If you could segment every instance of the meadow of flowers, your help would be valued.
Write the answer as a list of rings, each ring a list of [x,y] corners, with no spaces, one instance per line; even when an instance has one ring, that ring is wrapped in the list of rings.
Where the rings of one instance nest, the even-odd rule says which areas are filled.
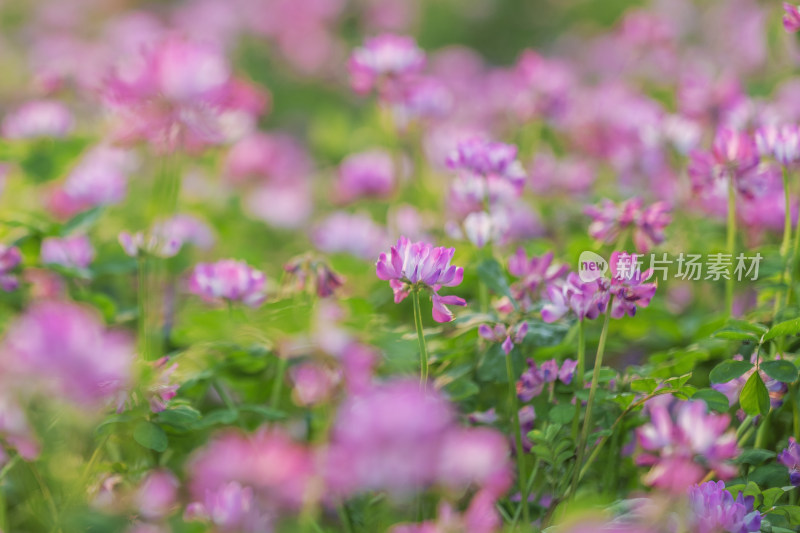
[[[758,0],[42,0],[0,2],[0,533],[379,533],[783,533],[800,528],[800,5]]]

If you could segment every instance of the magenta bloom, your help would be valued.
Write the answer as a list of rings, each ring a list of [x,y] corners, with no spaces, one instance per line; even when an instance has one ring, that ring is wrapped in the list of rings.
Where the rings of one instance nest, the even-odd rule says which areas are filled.
[[[338,198],[343,202],[348,203],[363,197],[370,197],[385,198],[391,195],[394,189],[395,178],[394,173],[394,167],[391,155],[383,150],[372,150],[348,156],[340,165],[337,186]]]
[[[788,166],[800,161],[800,129],[795,125],[785,125],[780,127],[772,126],[765,126],[758,129],[755,133],[755,140],[759,154],[763,157],[772,157],[780,164],[784,166]]]
[[[679,493],[702,479],[709,470],[713,470],[723,479],[733,477],[738,469],[727,462],[739,454],[734,430],[729,431],[730,415],[709,413],[703,401],[677,401],[670,405],[663,402],[649,401],[646,407],[650,417],[649,423],[637,429],[638,442],[645,451],[636,458],[637,465],[653,466],[644,479],[646,484]]]
[[[612,277],[609,283],[607,278],[598,278],[602,288],[606,288],[608,295],[614,297],[611,306],[611,316],[618,319],[626,315],[634,317],[637,307],[647,307],[655,293],[657,288],[656,283],[644,283],[651,275],[651,271],[641,272],[638,255],[625,252],[613,252],[609,261],[610,272]]]
[[[48,207],[58,218],[67,219],[82,211],[96,206],[116,204],[123,200],[127,193],[127,179],[138,163],[132,152],[103,145],[91,149],[70,172],[64,182],[52,191],[48,201]]]
[[[28,102],[6,116],[2,123],[2,133],[4,137],[11,139],[22,139],[42,137],[64,137],[71,132],[74,126],[74,119],[71,112],[60,102],[48,100],[40,100]]]
[[[521,322],[515,328],[507,327],[502,324],[497,324],[492,328],[485,324],[481,324],[478,330],[479,336],[492,342],[498,342],[502,343],[502,348],[507,355],[509,355],[515,344],[520,344],[524,339],[527,333],[529,327],[527,322]]]
[[[633,198],[617,205],[609,200],[604,200],[600,205],[587,207],[584,212],[593,219],[589,227],[589,236],[608,245],[616,242],[622,232],[629,229],[633,230],[633,240],[637,250],[642,253],[647,253],[653,246],[664,242],[664,229],[671,223],[670,208],[666,202],[657,202],[645,208],[641,198]]]
[[[564,275],[569,268],[565,265],[553,265],[554,254],[549,252],[539,257],[534,256],[528,257],[524,249],[518,248],[515,254],[508,258],[508,271],[520,280],[512,285],[512,293],[517,300],[528,300],[538,297],[539,293]]]
[[[203,448],[195,453],[186,470],[192,475],[189,487],[193,503],[187,507],[186,518],[211,522],[222,530],[246,533],[259,533],[273,530],[272,526],[282,512],[297,512],[305,501],[313,473],[313,458],[311,452],[303,445],[296,443],[279,429],[262,429],[252,436],[230,431],[216,436]]]
[[[24,459],[29,461],[37,458],[40,452],[40,446],[27,419],[23,410],[7,395],[0,395],[0,443],[4,443],[15,450]],[[4,465],[9,458],[0,445],[0,465]]]
[[[461,170],[474,175],[481,176],[489,180],[500,179],[508,181],[520,193],[524,185],[527,177],[521,164],[517,159],[517,146],[496,142],[491,142],[479,137],[473,137],[466,140],[459,142],[455,150],[450,155],[447,160],[448,168],[455,170]]]
[[[177,36],[170,36],[143,49],[138,57],[128,58],[127,63],[120,64],[106,80],[105,93],[107,104],[117,113],[118,123],[116,134],[118,140],[130,142],[144,139],[160,151],[172,151],[179,147],[190,150],[197,150],[230,139],[229,125],[238,121],[253,125],[254,117],[262,112],[266,105],[266,99],[232,78],[231,69],[222,50],[210,44],[193,42]]]
[[[148,235],[141,231],[134,234],[124,231],[118,235],[118,240],[124,251],[128,256],[136,258],[145,255],[152,255],[156,257],[165,258],[174,257],[180,250],[182,243],[177,237],[172,237],[161,234],[152,233]]]
[[[716,180],[729,178],[737,181],[758,166],[759,160],[758,149],[754,140],[746,133],[727,128],[722,128],[717,133],[710,153],[697,150],[691,152],[688,171],[694,191],[713,190],[716,186]]]
[[[426,61],[425,53],[417,45],[412,37],[389,34],[384,34],[379,36],[366,39],[363,47],[354,50],[348,62],[348,70],[350,74],[352,88],[358,93],[363,94],[367,93],[376,87],[385,95],[386,91],[393,90],[391,86],[421,72],[425,65]]]
[[[786,466],[789,472],[790,480],[791,484],[795,486],[800,486],[800,447],[794,437],[790,437],[788,447],[781,452],[778,456],[778,461],[785,466]]]
[[[266,278],[263,273],[252,268],[243,261],[229,259],[219,261],[215,263],[200,263],[196,265],[189,279],[189,291],[211,302],[222,300],[230,302],[239,301],[250,307],[259,307],[266,298]]]
[[[761,529],[761,516],[758,510],[753,510],[754,500],[753,496],[744,497],[740,491],[735,501],[731,493],[726,490],[724,481],[709,481],[702,484],[692,486],[688,492],[691,509],[690,521],[692,533],[717,533],[722,531],[732,533],[758,533]]]
[[[312,242],[320,250],[326,253],[347,253],[362,259],[372,259],[383,247],[387,237],[386,229],[378,225],[368,214],[352,214],[344,212],[334,212],[313,228],[311,235]]]
[[[508,447],[502,435],[488,428],[464,428],[457,425],[452,407],[437,393],[422,391],[416,381],[397,380],[372,387],[359,395],[348,397],[340,407],[333,427],[330,445],[324,455],[324,474],[328,487],[338,495],[349,495],[372,490],[385,490],[396,495],[423,489],[432,484],[440,484],[460,491],[474,485],[499,495],[508,489],[511,479],[508,460]]]
[[[12,324],[6,336],[3,353],[6,367],[27,387],[36,384],[44,391],[83,405],[96,405],[104,403],[126,388],[129,382],[134,353],[133,346],[128,336],[121,333],[106,330],[98,315],[86,308],[72,303],[55,301],[45,301],[34,305]]]
[[[312,170],[312,163],[306,149],[294,138],[285,134],[268,134],[260,132],[256,132],[240,140],[232,146],[226,157],[224,178],[233,185],[244,185],[250,183],[287,183],[299,180],[305,180]]]
[[[539,367],[533,359],[527,359],[528,369],[521,376],[516,385],[517,393],[519,399],[525,402],[529,401],[542,393],[546,384],[552,384],[558,380],[567,385],[571,383],[577,366],[577,361],[566,359],[562,364],[560,368],[556,360],[554,359],[543,362]]]
[[[395,304],[403,301],[412,290],[426,289],[432,291],[433,317],[437,322],[450,322],[454,317],[446,305],[466,306],[466,300],[456,296],[441,296],[437,293],[443,286],[452,287],[457,286],[463,281],[463,268],[450,265],[455,249],[451,248],[437,247],[425,242],[411,242],[405,237],[400,237],[396,246],[391,247],[390,254],[382,253],[376,264],[376,274],[381,280],[389,281],[394,293]]]
[[[148,473],[138,488],[136,495],[137,508],[143,517],[153,520],[167,517],[173,510],[177,503],[178,490],[180,485],[176,477],[169,470],[155,470]]]
[[[580,321],[587,318],[592,320],[598,317],[600,313],[605,311],[608,299],[601,289],[598,280],[583,282],[577,273],[570,272],[563,283],[552,284],[547,286],[547,294],[549,302],[544,305],[541,312],[542,320],[548,323],[552,323],[566,315],[571,309],[574,313]]]
[[[785,12],[783,16],[783,24],[786,31],[790,33],[795,33],[800,31],[800,6],[794,5],[784,1],[783,6]]]
[[[17,289],[19,285],[19,281],[17,276],[11,272],[21,263],[22,257],[20,251],[17,247],[9,247],[4,245],[0,245],[0,288],[7,292]]]
[[[88,268],[94,257],[94,249],[89,238],[85,235],[77,235],[69,237],[61,238],[51,237],[45,238],[42,242],[40,256],[42,264],[56,264],[66,268],[77,269],[79,270]]]

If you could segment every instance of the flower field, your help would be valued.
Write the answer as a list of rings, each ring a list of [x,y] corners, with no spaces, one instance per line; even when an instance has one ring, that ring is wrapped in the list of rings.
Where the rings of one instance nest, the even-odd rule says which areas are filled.
[[[800,526],[800,5],[754,0],[38,0],[0,3],[0,480],[0,533],[790,533]]]

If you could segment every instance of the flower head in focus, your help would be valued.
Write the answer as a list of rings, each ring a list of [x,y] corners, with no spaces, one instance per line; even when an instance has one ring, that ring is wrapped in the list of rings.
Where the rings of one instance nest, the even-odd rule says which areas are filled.
[[[389,254],[382,253],[376,264],[376,275],[382,280],[389,281],[394,293],[394,302],[398,303],[404,300],[412,290],[426,289],[432,291],[433,317],[437,322],[450,322],[454,317],[446,305],[466,306],[466,301],[462,298],[453,295],[441,296],[437,293],[443,286],[452,287],[457,286],[463,281],[463,268],[454,266],[450,264],[455,248],[436,247],[426,242],[411,242],[405,237],[400,237],[396,246],[391,247]]]
[[[222,300],[230,302],[239,301],[250,307],[259,307],[266,298],[266,276],[261,272],[251,267],[244,262],[231,259],[217,261],[217,263],[200,263],[196,265],[189,279],[189,291],[211,302]]]
[[[611,276],[610,281],[605,278],[597,278],[601,283],[601,288],[605,289],[609,298],[613,297],[611,305],[611,316],[618,319],[626,315],[633,317],[638,307],[647,307],[655,293],[657,288],[657,284],[644,282],[652,275],[651,271],[641,272],[638,255],[614,251],[609,260],[609,265]]]
[[[572,381],[577,365],[577,361],[570,359],[564,360],[560,367],[555,359],[550,360],[543,362],[539,367],[533,359],[527,359],[528,368],[522,374],[516,385],[517,394],[519,399],[526,402],[541,394],[546,384],[553,384],[558,380],[565,384],[569,385]]]
[[[521,322],[515,327],[507,327],[502,324],[496,324],[493,328],[485,324],[481,324],[478,329],[479,336],[489,341],[502,343],[502,348],[506,355],[509,355],[515,344],[520,344],[524,339],[528,331],[528,322]]]
[[[587,319],[594,320],[606,309],[607,298],[602,290],[598,280],[588,281],[582,280],[578,274],[571,271],[563,282],[546,285],[548,301],[542,308],[541,315],[544,322],[551,323],[563,317],[571,310],[580,321]]]

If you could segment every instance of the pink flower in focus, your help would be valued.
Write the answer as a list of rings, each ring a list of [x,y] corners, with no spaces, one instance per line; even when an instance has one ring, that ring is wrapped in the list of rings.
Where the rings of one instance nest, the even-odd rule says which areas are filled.
[[[576,272],[570,272],[564,282],[551,284],[546,287],[549,302],[544,305],[541,312],[542,320],[548,323],[552,323],[566,315],[571,309],[579,320],[595,319],[606,309],[607,299],[600,287],[598,280],[583,281]]]
[[[569,268],[565,265],[553,265],[554,254],[549,252],[539,257],[533,256],[529,257],[521,246],[508,260],[508,273],[520,279],[511,286],[513,298],[525,302],[529,302],[533,299],[538,297],[539,293],[564,275]]]
[[[349,203],[360,198],[369,197],[385,198],[391,195],[395,186],[394,166],[391,155],[383,150],[372,150],[348,156],[340,165],[336,189],[339,200],[345,203]]]
[[[638,306],[644,308],[648,306],[657,289],[656,283],[644,283],[652,275],[652,271],[641,272],[638,255],[614,251],[609,260],[609,266],[611,277],[610,283],[607,278],[598,278],[602,293],[606,293],[605,298],[613,297],[610,313],[613,318],[618,319],[626,315],[634,317]],[[601,306],[604,311],[608,302],[607,298]]]
[[[64,137],[70,133],[74,127],[74,119],[71,112],[60,102],[48,100],[39,100],[26,103],[6,116],[2,123],[2,135],[9,139],[24,139],[42,137]]]
[[[527,322],[520,322],[515,328],[507,327],[502,324],[497,324],[492,328],[485,324],[481,324],[478,329],[479,336],[491,342],[502,343],[502,348],[506,355],[509,355],[515,345],[522,343],[528,331],[529,326]]]
[[[644,479],[645,483],[675,493],[682,493],[690,486],[699,482],[709,470],[714,470],[718,476],[724,479],[734,476],[738,469],[727,462],[739,454],[734,430],[729,431],[730,415],[708,413],[706,404],[701,401],[676,401],[670,405],[651,401],[646,405],[651,422],[637,429],[638,442],[645,451],[636,458],[637,465],[653,466]]]
[[[785,30],[790,33],[797,33],[800,29],[800,7],[796,5],[785,2],[783,4],[784,13],[783,18],[783,25]]]
[[[456,296],[441,296],[437,293],[443,286],[452,287],[457,286],[463,281],[463,268],[450,265],[455,249],[453,248],[436,247],[426,242],[411,243],[406,237],[400,237],[396,246],[391,247],[389,254],[382,253],[376,264],[377,277],[385,281],[389,281],[394,293],[394,302],[398,303],[404,300],[411,290],[427,289],[432,292],[433,307],[432,312],[434,320],[438,322],[449,322],[455,318],[446,305],[466,306],[466,300]]]
[[[66,268],[81,270],[88,268],[94,257],[94,249],[89,238],[85,235],[77,235],[69,237],[61,238],[51,237],[45,238],[42,242],[41,246],[40,259],[43,264],[56,264]]]
[[[388,34],[384,34],[379,36],[366,39],[363,47],[355,49],[352,53],[348,62],[348,69],[353,90],[361,94],[369,93],[375,86],[384,95],[392,90],[392,86],[409,78],[421,72],[426,62],[425,54],[411,37]]]
[[[11,325],[4,342],[5,366],[28,387],[35,385],[51,394],[55,394],[70,401],[89,406],[103,404],[128,386],[134,355],[133,346],[128,336],[118,332],[106,330],[98,315],[86,308],[69,302],[45,301],[33,305]]]
[[[200,263],[196,265],[189,279],[189,291],[210,302],[225,300],[229,302],[239,301],[250,307],[259,307],[266,298],[266,279],[263,273],[252,268],[243,261],[229,259],[218,261],[214,263]]]

